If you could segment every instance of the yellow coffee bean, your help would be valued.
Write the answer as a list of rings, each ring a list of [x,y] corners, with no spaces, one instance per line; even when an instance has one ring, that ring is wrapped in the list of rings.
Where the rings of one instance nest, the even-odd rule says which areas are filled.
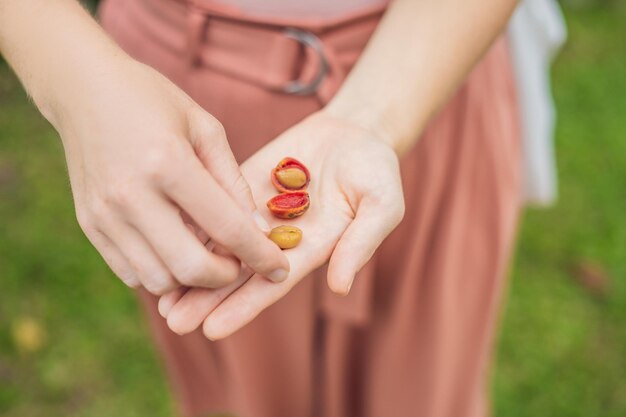
[[[281,249],[290,249],[296,247],[300,242],[302,238],[302,231],[298,228],[293,226],[289,226],[283,225],[272,229],[269,235],[270,240],[277,244]]]
[[[304,186],[307,180],[306,175],[304,171],[298,168],[287,168],[276,171],[276,176],[281,185],[290,189],[298,189]]]

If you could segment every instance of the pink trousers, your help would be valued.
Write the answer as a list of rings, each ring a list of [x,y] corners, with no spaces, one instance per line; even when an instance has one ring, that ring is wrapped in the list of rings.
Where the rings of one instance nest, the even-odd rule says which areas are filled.
[[[209,342],[198,332],[182,337],[170,332],[156,310],[156,299],[143,293],[142,297],[182,415],[197,416],[219,411],[242,417],[479,417],[487,415],[486,391],[489,360],[503,285],[520,207],[520,157],[516,103],[506,40],[499,38],[459,90],[429,126],[414,149],[402,159],[402,175],[407,207],[405,219],[383,244],[358,277],[348,298],[334,297],[326,287],[322,270],[307,278],[245,328],[223,341]],[[101,10],[102,25],[127,52],[169,77],[223,123],[235,155],[241,162],[281,132],[323,106],[335,92],[358,57],[380,18],[381,10],[366,10],[349,18],[324,22],[261,21],[233,10],[218,10],[206,0],[107,0]],[[314,33],[322,45],[294,39],[294,32],[285,33],[285,27],[298,27],[297,35]],[[284,92],[317,84],[313,94],[300,95]]]

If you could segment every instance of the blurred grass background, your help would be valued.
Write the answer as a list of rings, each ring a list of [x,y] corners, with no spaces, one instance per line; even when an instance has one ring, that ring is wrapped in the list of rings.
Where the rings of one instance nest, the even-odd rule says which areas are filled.
[[[594,2],[578,0],[565,7],[571,37],[554,68],[554,86],[559,114],[557,140],[561,189],[559,204],[550,210],[528,210],[523,222],[497,354],[493,383],[495,416],[520,417],[552,416],[567,417],[626,417],[626,282],[622,279],[626,273],[626,6],[624,1]],[[54,132],[31,105],[10,70],[0,62],[0,416],[39,417],[73,416],[94,417],[170,416],[172,412],[167,387],[133,295],[116,280],[84,238],[75,221],[61,147]]]

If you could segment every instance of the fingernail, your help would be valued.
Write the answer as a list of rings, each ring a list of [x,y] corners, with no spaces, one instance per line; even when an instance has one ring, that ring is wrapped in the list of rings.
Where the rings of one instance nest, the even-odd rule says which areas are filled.
[[[255,222],[260,229],[265,233],[270,233],[271,229],[269,225],[258,210],[254,212],[252,216]]]
[[[281,282],[288,278],[289,273],[287,270],[280,268],[282,269],[277,269],[268,274],[267,278],[275,282]]]

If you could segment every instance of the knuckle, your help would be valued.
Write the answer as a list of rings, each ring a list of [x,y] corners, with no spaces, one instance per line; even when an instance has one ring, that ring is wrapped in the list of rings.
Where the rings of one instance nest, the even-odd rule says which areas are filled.
[[[76,207],[76,217],[79,225],[85,234],[90,234],[94,231],[95,227],[95,223],[93,216],[90,211],[85,207]]]
[[[276,256],[268,250],[268,254],[258,257],[255,264],[255,268],[257,272],[270,273],[277,269],[282,267],[281,263],[277,256]]]
[[[220,269],[209,259],[203,259],[192,263],[182,271],[177,277],[178,281],[185,286],[194,287],[201,287],[216,288],[228,284],[236,279],[236,274],[231,273],[230,268],[225,267]]]
[[[79,226],[90,240],[98,235],[99,231],[106,227],[111,215],[109,211],[101,200],[94,200],[76,209],[76,216]]]
[[[145,179],[150,182],[160,184],[174,180],[178,170],[173,168],[184,162],[184,148],[181,141],[175,140],[168,140],[157,149],[154,149],[146,153],[140,165],[140,170]]]
[[[133,187],[128,184],[118,184],[113,186],[106,192],[104,200],[106,204],[101,204],[95,203],[92,208],[99,218],[103,219],[107,215],[108,207],[126,208],[134,206],[137,194],[133,188]]]
[[[89,203],[89,216],[91,220],[95,223],[102,224],[111,216],[110,211],[103,199],[95,199]]]
[[[210,268],[207,262],[201,261],[195,260],[197,261],[190,262],[184,267],[180,269],[176,276],[177,280],[182,284],[188,286],[199,286],[204,283],[206,283],[211,274]]]
[[[153,275],[151,279],[144,282],[143,285],[146,290],[152,294],[160,296],[165,294],[177,288],[179,286],[171,280],[169,276],[165,276],[162,278],[155,278]]]
[[[232,186],[232,192],[236,195],[240,196],[244,196],[251,201],[253,201],[252,194],[250,187],[248,183],[239,171],[239,175],[235,179]]]
[[[240,251],[248,245],[249,245],[252,239],[245,226],[240,222],[232,220],[225,220],[222,224],[217,234],[220,236],[219,240],[222,245],[232,250]]]
[[[226,137],[225,129],[223,125],[214,117],[210,116],[205,118],[204,125],[204,134],[208,137],[216,139],[222,139]]]
[[[141,285],[139,281],[133,276],[119,276],[120,280],[127,286],[134,289],[139,288]]]
[[[218,149],[222,149],[227,144],[226,137],[226,132],[224,126],[215,118],[206,114],[202,114],[198,118],[192,130],[192,142],[194,147],[199,154],[209,154]]]
[[[173,158],[171,155],[167,155],[167,152],[161,149],[156,149],[147,153],[144,157],[140,168],[143,175],[150,181],[159,182],[163,180],[167,174],[169,170],[168,168],[171,163]]]
[[[280,250],[274,244],[272,243],[262,249],[257,246],[254,252],[250,253],[246,263],[250,269],[257,273],[264,275],[269,274],[278,269],[284,268],[278,255],[280,255]],[[277,253],[274,252],[274,247],[276,247]]]
[[[103,257],[113,272],[123,283],[132,288],[139,287],[140,283],[135,274],[129,266],[123,263],[118,259],[115,259],[110,256],[103,255]]]

